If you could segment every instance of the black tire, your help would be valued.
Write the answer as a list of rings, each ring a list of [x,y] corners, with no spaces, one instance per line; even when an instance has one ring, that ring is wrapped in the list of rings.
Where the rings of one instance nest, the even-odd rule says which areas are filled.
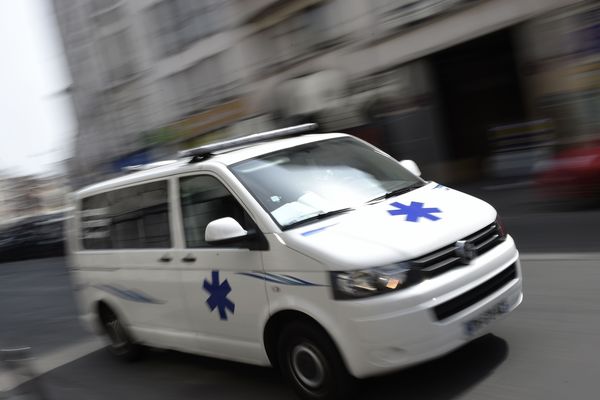
[[[108,337],[110,342],[109,346],[107,348],[112,355],[121,360],[129,362],[139,360],[143,353],[143,347],[135,342],[122,323],[115,312],[109,306],[103,306],[100,315],[101,320],[104,330]]]
[[[278,357],[279,367],[283,376],[302,398],[313,400],[350,399],[356,381],[349,373],[335,345],[326,332],[317,324],[306,322],[293,322],[284,327],[279,337],[278,344]]]

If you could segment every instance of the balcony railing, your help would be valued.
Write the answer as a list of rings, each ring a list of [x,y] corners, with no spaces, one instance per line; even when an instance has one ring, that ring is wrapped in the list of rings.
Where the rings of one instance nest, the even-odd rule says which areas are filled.
[[[388,2],[373,9],[375,15],[378,22],[377,26],[380,33],[385,33],[390,31],[394,31],[409,27],[434,17],[438,16],[459,6],[478,1],[476,0],[419,0],[405,1],[389,0]]]

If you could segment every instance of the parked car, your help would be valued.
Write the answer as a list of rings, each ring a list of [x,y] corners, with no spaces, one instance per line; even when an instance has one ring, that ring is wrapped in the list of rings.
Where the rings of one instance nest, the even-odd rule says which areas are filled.
[[[600,201],[600,141],[582,146],[570,148],[559,152],[550,160],[538,164],[536,168],[535,183],[544,200],[553,201]]]
[[[0,229],[0,262],[4,262],[37,258],[63,256],[65,253],[64,248],[65,244],[64,231],[63,227],[65,222],[66,214],[61,212],[28,217],[24,218],[5,226]]]

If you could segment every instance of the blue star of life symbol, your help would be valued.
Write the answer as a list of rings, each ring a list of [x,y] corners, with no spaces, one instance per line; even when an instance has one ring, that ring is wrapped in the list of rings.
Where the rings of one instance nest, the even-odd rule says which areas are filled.
[[[210,294],[206,302],[212,312],[216,308],[218,308],[219,315],[221,320],[228,320],[226,310],[229,310],[233,315],[235,308],[235,304],[226,297],[231,292],[231,288],[226,278],[221,284],[219,277],[219,271],[212,271],[212,283],[210,283],[205,279],[202,287]]]
[[[433,221],[437,221],[441,218],[432,214],[437,213],[443,212],[438,208],[423,208],[424,204],[419,202],[413,202],[409,205],[405,205],[399,202],[395,202],[390,204],[392,206],[398,208],[393,210],[388,210],[388,213],[393,216],[400,215],[406,215],[406,221],[414,222],[418,222],[419,218],[425,218]]]

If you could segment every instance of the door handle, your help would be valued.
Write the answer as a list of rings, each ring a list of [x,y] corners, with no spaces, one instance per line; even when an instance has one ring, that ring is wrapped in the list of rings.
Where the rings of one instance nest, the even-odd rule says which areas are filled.
[[[173,259],[172,258],[170,255],[166,254],[164,255],[160,258],[159,259],[158,261],[163,262],[169,262]]]
[[[197,261],[196,260],[196,256],[195,258],[193,255],[188,255],[183,258],[182,259],[183,262],[188,262],[188,263]]]

